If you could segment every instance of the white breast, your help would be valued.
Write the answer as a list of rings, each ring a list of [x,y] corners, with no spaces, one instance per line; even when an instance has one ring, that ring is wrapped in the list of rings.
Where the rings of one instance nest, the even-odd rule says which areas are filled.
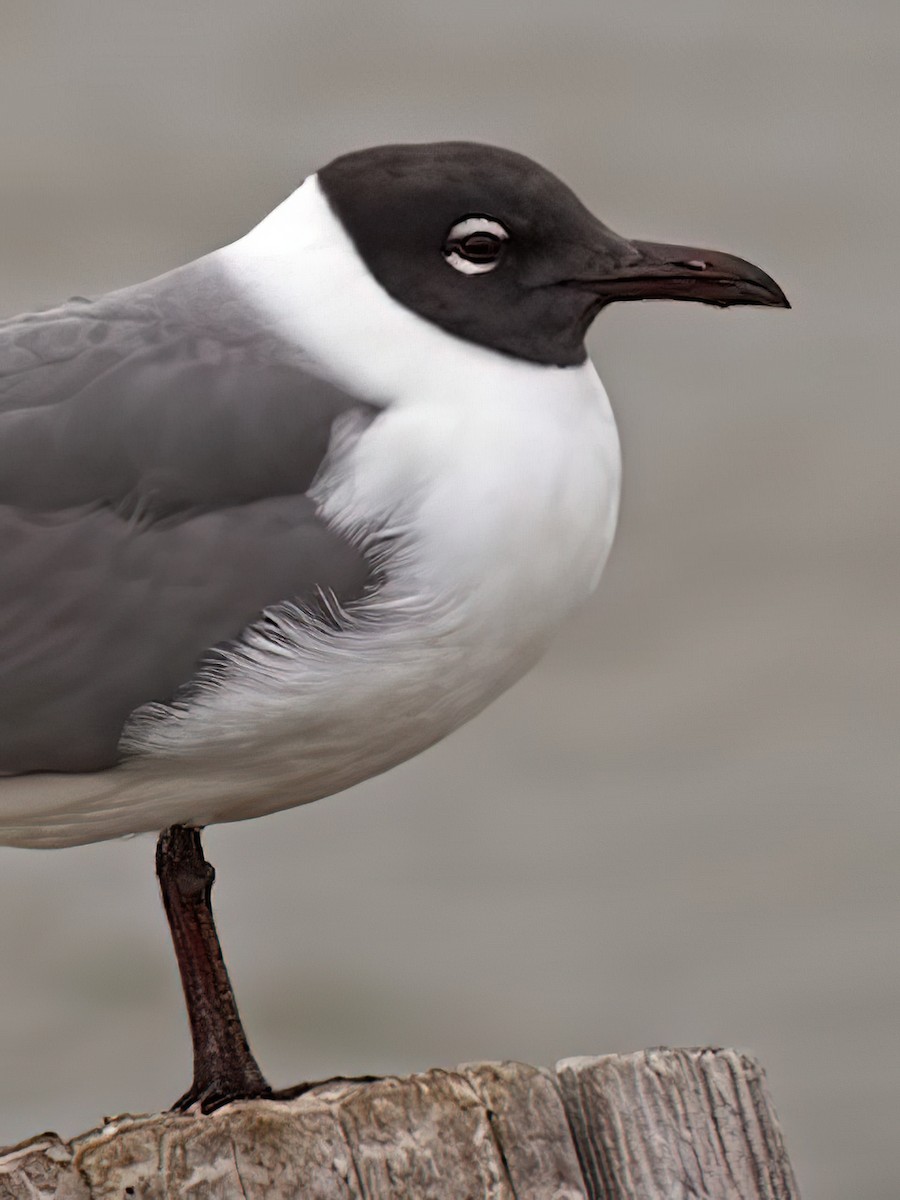
[[[510,372],[517,384],[531,376],[531,386],[508,389],[510,363],[500,359],[496,376],[458,397],[442,396],[443,384],[427,404],[391,407],[333,461],[316,486],[325,516],[349,530],[364,526],[391,534],[384,584],[341,631],[313,629],[287,612],[280,617],[280,639],[256,636],[223,684],[201,693],[188,706],[135,723],[129,741],[147,768],[170,772],[174,755],[179,773],[177,804],[191,796],[190,819],[206,823],[252,816],[319,798],[371,776],[417,753],[473,716],[530,668],[561,621],[595,586],[612,541],[618,497],[618,445],[605,394],[590,366],[547,373],[542,367]]]
[[[288,608],[279,612],[281,639],[254,634],[222,684],[203,690],[190,703],[141,714],[126,733],[130,758],[116,770],[61,782],[22,779],[22,809],[35,825],[19,839],[24,844],[64,844],[159,828],[174,822],[211,823],[259,815],[334,793],[412,756],[473,716],[530,668],[561,621],[596,586],[612,542],[618,506],[620,467],[618,438],[606,394],[591,364],[559,369],[515,360],[448,335],[395,303],[371,278],[312,179],[243,242],[221,253],[250,299],[335,381],[372,401],[392,401],[362,433],[341,438],[314,487],[323,515],[340,528],[388,535],[384,585],[339,631],[309,625]],[[299,219],[295,259],[285,253],[283,221]]]

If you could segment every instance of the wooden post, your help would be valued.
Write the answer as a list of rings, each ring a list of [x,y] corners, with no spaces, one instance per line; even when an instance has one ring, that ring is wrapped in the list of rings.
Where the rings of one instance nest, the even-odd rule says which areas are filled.
[[[761,1068],[752,1058],[732,1050],[694,1049],[655,1049],[633,1054],[567,1059],[557,1066],[559,1080],[590,1198],[600,1200],[656,1200],[796,1200],[799,1194]]]
[[[749,1057],[727,1050],[653,1050],[635,1054],[564,1060],[557,1074],[519,1063],[476,1064],[401,1078],[323,1083],[296,1098],[238,1102],[207,1116],[177,1113],[118,1118],[67,1143],[50,1133],[0,1153],[0,1200],[176,1200],[297,1200],[690,1200],[797,1200],[798,1194],[759,1066]]]

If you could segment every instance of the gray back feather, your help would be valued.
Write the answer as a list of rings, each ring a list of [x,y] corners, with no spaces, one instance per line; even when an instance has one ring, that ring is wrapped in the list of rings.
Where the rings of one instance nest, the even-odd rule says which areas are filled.
[[[191,677],[207,649],[238,636],[265,608],[283,600],[312,601],[319,589],[331,590],[342,603],[363,593],[370,571],[357,548],[322,523],[306,493],[324,457],[335,418],[351,409],[375,411],[317,377],[242,304],[210,260],[202,260],[150,284],[0,324],[0,773],[95,770],[116,763],[118,738],[129,713],[144,702],[169,700]]]

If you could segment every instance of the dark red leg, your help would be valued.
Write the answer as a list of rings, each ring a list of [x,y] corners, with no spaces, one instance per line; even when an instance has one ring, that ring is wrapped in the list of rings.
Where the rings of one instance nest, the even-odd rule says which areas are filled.
[[[202,1112],[209,1112],[232,1100],[268,1096],[272,1093],[250,1049],[239,1015],[215,927],[210,900],[215,871],[204,859],[199,830],[175,825],[161,832],[156,851],[156,869],[178,962],[190,1022],[194,1059],[194,1079],[190,1090],[173,1105],[173,1110],[184,1110],[199,1102]]]

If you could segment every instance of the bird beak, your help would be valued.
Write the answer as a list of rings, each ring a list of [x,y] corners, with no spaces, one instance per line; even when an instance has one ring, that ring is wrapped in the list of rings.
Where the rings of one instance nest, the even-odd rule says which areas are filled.
[[[640,241],[627,241],[622,247],[626,250],[613,272],[582,282],[604,304],[622,300],[669,299],[698,302],[723,307],[734,305],[754,305],[791,308],[787,298],[773,279],[753,264],[729,254],[690,247]]]

